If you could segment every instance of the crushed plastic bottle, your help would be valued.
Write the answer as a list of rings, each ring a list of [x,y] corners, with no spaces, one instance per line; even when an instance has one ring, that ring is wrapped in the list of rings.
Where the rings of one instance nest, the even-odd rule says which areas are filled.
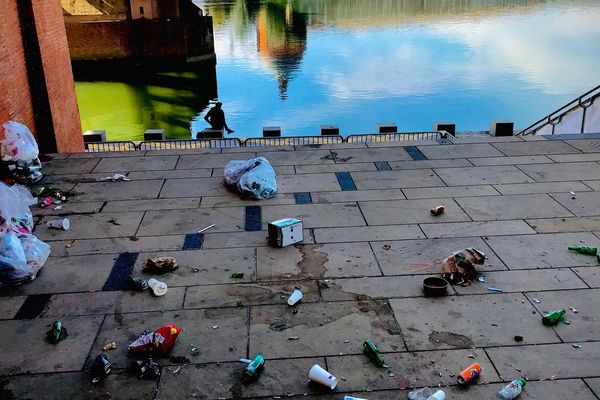
[[[498,397],[503,400],[511,400],[517,398],[521,394],[523,386],[527,385],[526,384],[526,379],[523,377],[513,381],[508,385],[498,392]]]

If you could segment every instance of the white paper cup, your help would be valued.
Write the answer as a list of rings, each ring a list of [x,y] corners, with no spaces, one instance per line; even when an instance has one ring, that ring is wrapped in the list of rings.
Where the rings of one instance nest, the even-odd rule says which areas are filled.
[[[48,221],[47,220],[46,224],[49,228],[56,229],[69,230],[70,226],[70,222],[69,219],[65,218],[63,219]]]
[[[156,278],[152,278],[148,280],[148,285],[151,289],[153,292],[155,296],[164,296],[167,292],[168,288],[166,283],[159,281]]]
[[[444,392],[441,390],[439,390],[436,392],[427,399],[429,400],[445,400],[446,397]]]
[[[319,383],[328,387],[333,390],[337,385],[337,378],[321,367],[317,363],[309,370],[309,380]]]
[[[429,387],[425,387],[420,389],[410,392],[408,396],[410,400],[418,399],[421,398],[425,398],[429,400],[430,396],[434,395],[432,391]]]
[[[292,306],[302,299],[303,295],[303,294],[299,289],[295,289],[293,293],[290,296],[287,301],[288,305]]]

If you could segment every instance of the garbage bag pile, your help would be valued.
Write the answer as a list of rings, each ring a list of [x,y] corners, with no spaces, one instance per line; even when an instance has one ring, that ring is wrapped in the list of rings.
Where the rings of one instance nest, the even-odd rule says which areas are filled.
[[[31,234],[33,227],[33,217],[28,207],[37,202],[26,187],[19,185],[9,186],[0,182],[0,288],[4,286],[21,284],[33,280],[46,261],[50,253],[50,246]]]
[[[29,185],[42,179],[41,164],[38,158],[39,154],[39,150],[34,137],[30,130],[23,124],[13,121],[8,121],[3,125],[4,131],[4,139],[0,141],[2,148],[2,161],[0,169],[0,178],[6,183],[10,184],[17,183]]]
[[[233,160],[228,163],[224,170],[224,174],[226,185],[239,193],[244,197],[248,197],[254,199],[268,199],[274,197],[277,192],[276,175],[274,169],[266,158],[262,157],[257,157],[249,160]]]

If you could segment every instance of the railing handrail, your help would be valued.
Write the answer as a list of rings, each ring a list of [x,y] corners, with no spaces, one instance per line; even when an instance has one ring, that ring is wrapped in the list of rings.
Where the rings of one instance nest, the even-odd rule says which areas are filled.
[[[593,103],[596,98],[600,96],[600,84],[583,94],[551,113],[532,124],[515,135],[527,135],[536,132],[544,126],[548,124],[552,124],[555,121],[559,122],[565,115],[580,107],[587,108]],[[586,105],[584,104],[590,102]]]

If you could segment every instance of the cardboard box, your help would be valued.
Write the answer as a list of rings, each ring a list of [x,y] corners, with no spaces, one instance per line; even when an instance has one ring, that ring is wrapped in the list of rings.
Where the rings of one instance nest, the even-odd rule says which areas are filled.
[[[294,218],[287,218],[270,222],[268,225],[268,235],[269,245],[276,247],[283,247],[303,241],[303,228],[301,220]]]

